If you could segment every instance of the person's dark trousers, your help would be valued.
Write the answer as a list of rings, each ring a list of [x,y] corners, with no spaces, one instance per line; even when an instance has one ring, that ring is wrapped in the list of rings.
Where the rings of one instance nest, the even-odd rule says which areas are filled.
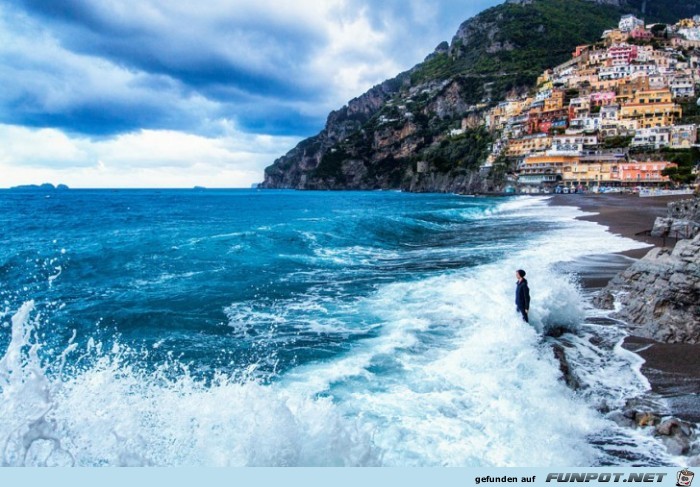
[[[518,308],[518,312],[520,312],[524,321],[527,323],[529,323],[528,314],[523,310]]]

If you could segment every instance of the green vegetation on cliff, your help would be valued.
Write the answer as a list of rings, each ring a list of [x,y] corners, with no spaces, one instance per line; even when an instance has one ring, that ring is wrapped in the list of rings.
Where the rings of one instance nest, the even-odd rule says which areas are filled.
[[[692,173],[694,165],[700,160],[700,151],[697,147],[692,149],[680,150],[665,149],[663,152],[666,160],[677,163],[677,167],[671,167],[662,171],[662,174],[671,178],[674,182],[682,184],[691,184],[695,179],[695,175]]]
[[[416,158],[424,160],[432,165],[438,172],[445,173],[455,170],[476,170],[485,159],[487,155],[491,138],[485,128],[481,127],[477,129],[468,130],[463,134],[445,139],[439,143],[431,146],[419,154]]]
[[[512,88],[532,85],[542,71],[566,61],[577,45],[594,42],[604,30],[616,26],[622,11],[618,8],[602,4],[592,7],[591,3],[583,0],[538,0],[530,4],[506,4],[491,8],[478,15],[476,19],[463,24],[447,53],[436,54],[412,72],[412,83],[418,83],[434,79],[446,79],[457,75],[473,77],[479,80],[479,85],[475,98],[484,96],[487,90],[493,100],[501,99]]]

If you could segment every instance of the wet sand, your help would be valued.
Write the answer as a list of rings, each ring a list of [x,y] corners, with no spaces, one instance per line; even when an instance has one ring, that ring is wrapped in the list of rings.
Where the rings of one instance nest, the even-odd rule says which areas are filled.
[[[642,198],[633,194],[617,194],[583,195],[573,194],[575,195],[556,195],[549,201],[552,206],[575,206],[586,212],[596,213],[595,215],[580,217],[581,220],[595,222],[607,227],[611,233],[617,234],[649,244],[650,248],[625,252],[622,254],[635,258],[642,258],[652,246],[671,246],[675,245],[676,240],[653,237],[647,234],[652,230],[656,217],[667,217],[667,203],[674,201],[689,199],[689,195],[677,196],[655,197]]]
[[[586,212],[596,213],[579,219],[595,222],[608,227],[610,232],[649,244],[649,248],[608,255],[588,256],[573,264],[569,264],[565,270],[579,274],[585,290],[592,294],[603,288],[612,277],[643,256],[654,246],[674,247],[676,240],[648,236],[656,218],[666,216],[668,202],[689,199],[689,195],[679,196],[641,198],[635,195],[610,194],[606,195],[554,195],[549,204],[556,206],[575,206]],[[645,361],[641,370],[650,383],[653,391],[666,399],[672,414],[689,421],[700,422],[700,344],[669,344],[630,335],[623,343],[623,347],[640,355]]]

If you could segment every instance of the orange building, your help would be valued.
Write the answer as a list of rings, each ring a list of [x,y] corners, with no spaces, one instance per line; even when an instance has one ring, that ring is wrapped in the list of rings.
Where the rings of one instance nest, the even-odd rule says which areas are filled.
[[[610,46],[615,44],[619,44],[625,42],[629,39],[629,34],[626,32],[622,32],[618,29],[614,29],[604,33],[604,41],[607,46]]]

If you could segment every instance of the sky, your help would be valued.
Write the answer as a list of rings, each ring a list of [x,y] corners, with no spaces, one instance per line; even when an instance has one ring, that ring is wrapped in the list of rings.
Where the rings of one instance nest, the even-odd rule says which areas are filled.
[[[305,138],[320,132],[330,111],[339,108],[369,88],[421,62],[443,39],[449,42],[463,21],[502,0],[491,0],[200,0],[5,0],[0,3],[0,188],[23,184],[62,183],[77,188],[126,187],[247,187],[262,180],[264,168]]]

